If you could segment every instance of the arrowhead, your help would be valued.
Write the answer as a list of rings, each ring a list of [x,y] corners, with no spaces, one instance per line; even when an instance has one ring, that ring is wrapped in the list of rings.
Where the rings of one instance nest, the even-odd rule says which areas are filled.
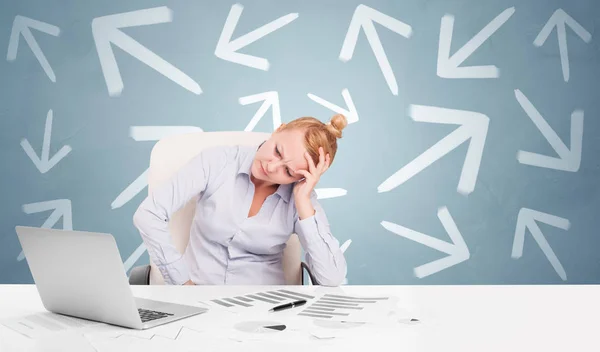
[[[521,257],[523,252],[525,233],[528,228],[534,239],[552,265],[559,276],[566,281],[566,273],[558,258],[545,238],[538,225],[538,222],[542,222],[552,226],[566,230],[570,229],[570,223],[568,219],[526,208],[521,208],[518,215],[512,251],[511,255],[513,259],[517,259]]]
[[[246,105],[258,102],[263,101],[263,103],[259,109],[253,117],[245,129],[245,131],[252,131],[255,126],[261,118],[265,115],[266,111],[270,108],[272,109],[273,119],[273,128],[274,130],[281,125],[281,116],[278,95],[278,91],[272,91],[239,98],[239,104]]]
[[[311,93],[306,94],[310,99],[323,106],[337,113],[342,114],[347,118],[348,124],[354,123],[359,120],[358,113],[352,99],[348,89],[344,88],[342,92],[343,97],[347,107],[347,109],[344,109]]]
[[[231,39],[243,10],[243,6],[239,4],[234,4],[229,13],[217,44],[214,54],[221,59],[262,70],[267,71],[270,65],[268,60],[254,56],[238,53],[237,51],[276,30],[288,24],[298,18],[298,13],[291,13],[281,17],[261,27],[243,35],[234,40]]]

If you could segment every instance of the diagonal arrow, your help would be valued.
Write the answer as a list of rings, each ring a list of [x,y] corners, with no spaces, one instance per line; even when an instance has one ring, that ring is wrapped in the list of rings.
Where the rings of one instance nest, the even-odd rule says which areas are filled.
[[[568,278],[564,269],[556,255],[545,238],[538,225],[537,222],[542,222],[552,226],[566,230],[570,229],[570,223],[568,219],[522,207],[518,215],[512,252],[512,258],[517,259],[521,257],[523,252],[525,233],[527,227],[544,254],[563,281]]]
[[[348,109],[344,109],[321,98],[311,93],[306,94],[308,97],[315,102],[335,112],[343,115],[347,118],[348,124],[356,122],[359,120],[358,114],[349,92],[347,88],[342,90],[342,95]]]
[[[120,72],[111,45],[112,43],[184,88],[196,94],[202,94],[200,86],[192,79],[184,73],[121,31],[120,28],[155,24],[168,22],[172,22],[172,12],[167,6],[153,8],[105,16],[94,18],[92,22],[92,31],[101,66],[110,96],[119,96],[124,87]]]
[[[8,48],[7,57],[7,61],[14,61],[17,56],[20,35],[22,35],[28,45],[29,46],[48,77],[52,82],[56,82],[56,77],[54,72],[30,30],[32,28],[50,35],[56,36],[60,36],[60,28],[53,25],[26,17],[17,15],[14,20]]]
[[[273,130],[277,129],[281,124],[281,115],[278,95],[278,91],[271,91],[243,97],[239,98],[239,104],[244,105],[252,104],[258,102],[263,101],[263,103],[244,130],[245,131],[252,131],[256,125],[260,120],[266,113],[269,108],[272,108],[273,124]]]
[[[348,61],[352,58],[358,40],[358,36],[361,28],[363,29],[367,40],[374,54],[388,86],[393,95],[398,95],[398,89],[397,82],[373,23],[375,22],[409,39],[412,33],[412,27],[392,17],[382,13],[360,3],[356,9],[351,20],[348,31],[345,38],[340,52],[339,59],[344,62]]]
[[[512,7],[505,10],[484,27],[484,28],[459,49],[454,55],[450,56],[454,21],[454,16],[450,15],[444,15],[441,20],[437,66],[437,76],[444,78],[495,78],[499,77],[499,71],[497,67],[493,65],[482,66],[458,67],[471,55],[491,36],[514,14],[516,8]]]
[[[422,278],[438,272],[465,261],[469,259],[470,255],[468,247],[459,231],[448,210],[447,207],[440,207],[437,214],[444,228],[452,240],[452,244],[430,236],[407,228],[387,221],[382,221],[381,225],[389,231],[401,236],[422,244],[426,246],[448,254],[448,256],[420,266],[414,269],[415,277]]]
[[[232,41],[231,39],[243,10],[243,6],[239,4],[234,4],[231,8],[222,31],[215,50],[215,55],[221,59],[261,70],[267,71],[270,65],[267,59],[245,54],[238,53],[237,51],[269,34],[292,22],[298,17],[298,13],[291,13],[281,17]]]
[[[467,195],[474,190],[480,165],[488,129],[489,119],[486,115],[476,112],[418,105],[410,105],[409,114],[413,120],[421,122],[452,124],[457,124],[461,126],[448,135],[408,164],[395,173],[378,186],[378,193],[389,191],[402,184],[445,155],[470,139],[470,142],[457,189],[459,193]]]
[[[558,9],[553,14],[535,39],[533,43],[535,46],[539,47],[543,45],[551,33],[553,28],[556,27],[562,72],[564,81],[568,82],[570,74],[568,52],[566,33],[566,26],[568,25],[584,42],[588,43],[591,41],[592,35],[562,9]]]
[[[66,145],[61,148],[52,158],[49,158],[49,153],[50,147],[53,116],[52,110],[48,110],[45,126],[41,156],[39,158],[27,139],[22,139],[20,144],[26,153],[39,171],[43,174],[50,170],[72,150],[70,146]]]
[[[23,205],[22,208],[26,214],[30,214],[53,210],[51,214],[42,225],[41,228],[52,228],[60,219],[62,216],[63,222],[63,229],[68,230],[73,230],[72,219],[72,210],[71,201],[68,199],[59,199],[55,200],[33,203]],[[22,250],[17,258],[18,262],[24,260],[24,254]]]
[[[171,135],[200,132],[204,131],[201,128],[193,126],[132,126],[130,129],[130,136],[137,141],[157,141]],[[121,207],[127,203],[143,190],[148,185],[148,169],[147,169],[139,176],[119,194],[111,204],[111,209],[116,209]]]
[[[517,158],[520,163],[535,166],[573,172],[578,172],[581,162],[583,131],[584,112],[581,110],[575,110],[571,116],[571,133],[570,138],[571,146],[570,150],[527,98],[520,90],[516,89],[515,94],[517,100],[523,109],[531,119],[558,155],[558,158],[520,150],[518,151]]]

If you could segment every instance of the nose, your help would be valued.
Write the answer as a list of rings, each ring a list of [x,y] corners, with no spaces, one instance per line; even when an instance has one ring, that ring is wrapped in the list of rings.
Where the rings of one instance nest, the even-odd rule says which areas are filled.
[[[266,168],[269,173],[275,172],[281,164],[281,161],[273,161],[268,163]]]

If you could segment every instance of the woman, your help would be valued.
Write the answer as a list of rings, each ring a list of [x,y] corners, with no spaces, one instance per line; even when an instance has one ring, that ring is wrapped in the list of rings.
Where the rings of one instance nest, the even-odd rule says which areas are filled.
[[[306,262],[312,273],[321,285],[336,286],[341,284],[347,273],[346,262],[337,240],[331,233],[326,214],[318,202],[314,188],[322,174],[328,169],[337,152],[337,138],[341,138],[341,131],[347,124],[346,118],[338,113],[327,125],[312,117],[303,117],[282,125],[260,146],[224,146],[208,148],[197,155],[169,180],[156,189],[141,204],[134,215],[134,224],[139,230],[152,261],[158,266],[166,284],[187,284],[281,285],[285,283],[282,266],[283,249],[291,234],[296,233],[306,253]],[[170,216],[197,195],[198,199],[188,245],[183,256],[178,252],[170,238],[168,223]]]

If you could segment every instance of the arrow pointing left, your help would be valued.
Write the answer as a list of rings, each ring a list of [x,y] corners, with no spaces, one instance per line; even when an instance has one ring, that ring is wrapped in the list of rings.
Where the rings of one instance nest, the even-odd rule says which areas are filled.
[[[94,18],[92,22],[92,32],[104,76],[110,96],[119,96],[124,87],[120,72],[112,49],[111,44],[115,45],[179,85],[195,94],[201,94],[202,90],[196,82],[177,68],[122,32],[120,28],[170,22],[172,21],[172,12],[167,6],[153,8],[117,14]]]
[[[497,67],[493,65],[481,66],[458,67],[472,54],[508,20],[515,13],[515,8],[512,7],[505,10],[484,27],[484,28],[459,49],[454,55],[450,56],[454,21],[454,16],[450,15],[443,16],[440,28],[439,45],[437,67],[437,76],[444,78],[496,78],[500,75]]]
[[[22,206],[22,210],[27,214],[37,213],[52,210],[54,210],[41,227],[44,228],[51,228],[60,220],[61,216],[63,220],[63,229],[68,230],[73,230],[72,221],[72,210],[71,201],[68,199],[60,199],[56,200],[34,203],[26,204]],[[24,259],[24,254],[22,250],[16,260],[21,261]]]
[[[30,30],[32,28],[50,35],[59,36],[60,32],[60,28],[53,25],[26,17],[17,15],[14,20],[8,48],[7,57],[7,61],[14,61],[17,56],[20,35],[21,33],[29,46],[48,77],[52,82],[56,82],[56,77],[54,72]]]
[[[49,152],[50,148],[53,114],[52,110],[48,110],[44,133],[42,151],[39,158],[26,138],[21,140],[21,146],[40,172],[43,174],[51,169],[72,150],[70,146],[66,145],[61,148],[52,158],[49,158]]]
[[[218,57],[225,60],[265,71],[269,70],[269,61],[266,59],[250,55],[238,53],[237,51],[269,34],[292,22],[298,17],[298,13],[293,13],[283,16],[248,33],[233,40],[230,40],[236,27],[244,7],[239,4],[234,4],[231,9],[227,18],[219,39],[214,54]]]

